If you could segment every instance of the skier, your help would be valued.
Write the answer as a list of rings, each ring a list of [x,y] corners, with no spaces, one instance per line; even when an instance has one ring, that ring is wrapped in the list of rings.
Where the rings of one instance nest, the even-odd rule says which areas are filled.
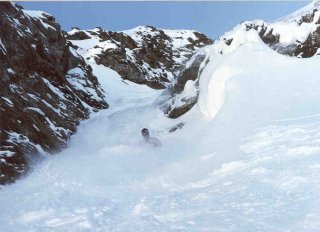
[[[144,140],[144,142],[152,145],[155,147],[158,147],[162,145],[160,141],[156,138],[155,137],[151,137],[148,129],[147,128],[143,128],[141,131],[142,136]]]

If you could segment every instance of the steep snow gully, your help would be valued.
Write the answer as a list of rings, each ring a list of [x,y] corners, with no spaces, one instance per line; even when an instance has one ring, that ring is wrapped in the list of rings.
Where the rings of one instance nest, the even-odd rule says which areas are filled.
[[[199,102],[188,113],[177,119],[167,119],[157,105],[163,91],[123,81],[117,73],[103,66],[92,63],[93,71],[106,91],[110,109],[97,113],[80,125],[78,132],[72,139],[69,147],[58,155],[49,158],[38,166],[29,176],[12,185],[2,187],[0,194],[1,213],[0,218],[1,230],[8,231],[318,231],[320,226],[318,218],[320,214],[320,103],[320,57],[301,59],[282,56],[262,43],[256,32],[252,30],[242,37],[239,47],[219,59],[211,60],[201,74],[199,86]],[[152,135],[158,137],[163,145],[160,149],[140,145],[142,127],[149,128]],[[182,129],[169,133],[169,129],[180,123],[185,123]]]
[[[42,163],[26,178],[12,185],[3,187],[0,192],[1,215],[0,222],[4,231],[212,231],[315,231],[319,228],[320,198],[320,127],[319,120],[320,106],[318,102],[320,91],[320,81],[317,75],[320,71],[320,58],[300,59],[283,56],[264,46],[252,30],[243,46],[226,56],[216,69],[217,64],[208,65],[201,76],[199,103],[187,114],[177,120],[167,119],[155,105],[162,91],[122,81],[115,72],[103,66],[92,64],[94,73],[99,79],[108,96],[110,109],[96,114],[80,126],[79,131],[73,138],[68,149]],[[162,142],[164,146],[156,149],[140,145],[140,130],[147,126]],[[174,133],[169,133],[168,129],[181,122],[186,125]],[[216,96],[216,82],[225,89]],[[229,78],[219,79],[221,73],[229,72]]]

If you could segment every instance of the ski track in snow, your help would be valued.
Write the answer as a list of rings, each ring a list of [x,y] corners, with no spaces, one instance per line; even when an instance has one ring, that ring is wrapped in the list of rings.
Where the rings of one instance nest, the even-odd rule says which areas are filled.
[[[244,47],[230,56],[232,61],[221,63],[220,68],[231,68],[233,61],[239,60],[250,52],[256,55],[263,64],[256,69],[245,69],[235,73],[223,82],[225,90],[222,94],[219,110],[213,109],[214,120],[210,120],[201,113],[204,109],[209,111],[214,101],[210,97],[210,90],[202,99],[208,100],[197,105],[187,114],[176,120],[167,119],[155,104],[161,92],[121,80],[115,72],[105,67],[92,64],[94,73],[99,79],[107,95],[111,108],[97,113],[79,126],[78,132],[72,139],[68,148],[38,165],[29,176],[12,185],[3,187],[0,192],[0,223],[4,231],[230,231],[318,231],[320,224],[318,218],[320,211],[320,123],[315,116],[301,121],[282,120],[288,118],[296,118],[302,115],[314,115],[320,112],[319,97],[320,93],[319,58],[301,60],[285,58],[273,52],[264,52],[251,46]],[[140,145],[140,129],[148,126],[152,135],[158,137],[164,145],[160,149]],[[210,84],[217,76],[214,70],[204,70],[204,79]],[[167,129],[181,122],[185,123],[183,129],[170,134]],[[207,91],[200,86],[203,95]],[[255,66],[255,58],[250,65]]]

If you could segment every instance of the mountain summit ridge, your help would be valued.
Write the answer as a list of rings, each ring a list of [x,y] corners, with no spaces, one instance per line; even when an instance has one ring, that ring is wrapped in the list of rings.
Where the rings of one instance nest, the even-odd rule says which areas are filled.
[[[76,28],[68,32],[67,39],[76,46],[78,52],[86,59],[92,62],[106,66],[118,72],[122,78],[140,84],[145,84],[152,88],[159,89],[165,88],[177,77],[187,61],[198,49],[209,44],[213,41],[201,33],[193,30],[170,30],[162,29],[151,26],[139,26],[129,30],[116,32],[110,31],[106,31],[98,27],[91,30],[80,30]]]
[[[160,108],[171,118],[178,118],[190,110],[198,102],[199,90],[199,82],[203,70],[209,61],[217,59],[234,51],[243,45],[242,37],[245,38],[247,33],[254,30],[265,44],[275,51],[286,56],[302,58],[309,58],[320,54],[320,8],[319,1],[309,4],[305,7],[293,13],[288,16],[272,22],[267,22],[263,20],[254,20],[242,22],[226,33],[215,40],[213,44],[200,49],[190,60],[188,64],[170,88],[168,92],[167,101],[161,104]]]

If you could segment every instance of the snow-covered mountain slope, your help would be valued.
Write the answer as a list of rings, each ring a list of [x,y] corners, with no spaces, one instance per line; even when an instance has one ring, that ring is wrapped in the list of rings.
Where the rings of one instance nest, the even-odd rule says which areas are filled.
[[[4,231],[183,231],[317,231],[319,227],[320,200],[319,196],[320,138],[320,107],[318,103],[320,96],[320,56],[304,59],[283,56],[265,45],[255,30],[244,31],[243,35],[233,42],[243,44],[216,61],[211,59],[201,74],[199,102],[188,113],[177,119],[169,119],[159,111],[156,102],[162,92],[129,82],[121,82],[117,73],[101,65],[93,66],[93,71],[100,81],[107,76],[112,77],[102,85],[106,92],[113,91],[109,110],[100,112],[80,126],[79,131],[72,139],[69,147],[58,155],[47,159],[26,178],[12,185],[3,187],[0,192],[0,203],[1,209],[0,222]],[[163,146],[157,149],[141,144],[140,130],[144,127],[149,128],[152,135],[160,139]],[[185,125],[173,133],[168,132],[177,125]]]
[[[140,84],[145,84],[154,88],[164,88],[177,76],[187,61],[199,48],[212,43],[206,36],[196,31],[180,30],[162,30],[150,26],[140,27],[131,30],[120,32],[108,32],[98,28],[91,30],[83,31],[75,29],[67,34],[62,32],[60,26],[51,15],[41,11],[35,11],[25,10],[21,7],[8,2],[1,3],[0,18],[2,27],[0,39],[1,77],[1,96],[0,101],[1,109],[0,185],[11,182],[30,169],[30,164],[66,147],[69,137],[74,134],[80,121],[89,117],[90,112],[105,109],[108,105],[105,100],[105,94],[94,74],[102,68],[100,64],[105,67],[110,67],[119,73],[116,77],[130,80]],[[110,93],[106,93],[110,99],[114,99],[113,93],[121,90],[107,88]],[[111,77],[106,74],[101,82],[106,84]],[[113,105],[122,104],[115,100],[111,100]],[[89,64],[96,67],[93,74]],[[116,76],[110,69],[108,74]]]
[[[257,29],[241,24],[215,42],[213,46],[209,46],[201,50],[188,62],[182,76],[187,84],[173,87],[181,90],[180,105],[193,96],[196,100],[194,107],[185,114],[175,119],[167,118],[158,107],[159,100],[164,98],[163,91],[152,89],[146,86],[122,80],[117,72],[93,60],[88,60],[102,87],[108,95],[109,110],[96,113],[88,120],[81,123],[77,134],[71,138],[69,147],[56,156],[51,156],[40,164],[29,176],[9,186],[1,186],[0,197],[0,228],[5,231],[178,231],[298,231],[315,232],[319,230],[320,198],[319,194],[320,182],[320,107],[318,103],[320,98],[320,56],[314,55],[308,59],[280,54],[267,44]],[[162,147],[155,148],[141,142],[140,130],[145,127],[150,128],[151,135],[161,139]],[[197,76],[193,80],[187,79],[188,73]]]
[[[92,73],[92,69],[85,62],[81,56],[77,54],[73,48],[69,47],[63,35],[59,25],[51,15],[40,11],[30,11],[21,9],[20,7],[8,2],[1,2],[0,7],[0,23],[1,27],[0,38],[0,84],[1,88],[0,107],[0,145],[0,184],[11,182],[28,170],[31,160],[37,160],[66,146],[67,142],[71,135],[75,133],[76,128],[80,121],[89,117],[90,112],[108,107],[102,90],[96,78]]]
[[[160,106],[168,116],[172,118],[178,117],[185,113],[192,108],[197,101],[199,92],[198,88],[198,84],[202,71],[209,61],[216,60],[215,65],[218,64],[223,57],[238,49],[244,42],[244,40],[252,30],[256,31],[263,42],[271,48],[281,54],[302,58],[308,58],[320,54],[320,5],[319,1],[314,1],[302,9],[286,17],[280,19],[274,22],[269,23],[262,20],[248,21],[240,24],[216,40],[213,45],[200,49],[188,62],[185,68],[178,77],[168,93],[171,95],[166,97],[170,99]],[[243,59],[248,58],[245,55]]]
[[[80,30],[76,28],[69,32],[67,37],[81,55],[87,60],[94,63],[101,64],[118,72],[123,79],[132,81],[139,84],[145,84],[155,89],[164,88],[169,85],[171,81],[177,77],[190,57],[200,48],[204,46],[212,43],[212,41],[204,35],[198,32],[189,30],[166,30],[157,28],[150,26],[141,26],[130,30],[119,32],[105,31],[100,28],[96,28],[92,30]]]

